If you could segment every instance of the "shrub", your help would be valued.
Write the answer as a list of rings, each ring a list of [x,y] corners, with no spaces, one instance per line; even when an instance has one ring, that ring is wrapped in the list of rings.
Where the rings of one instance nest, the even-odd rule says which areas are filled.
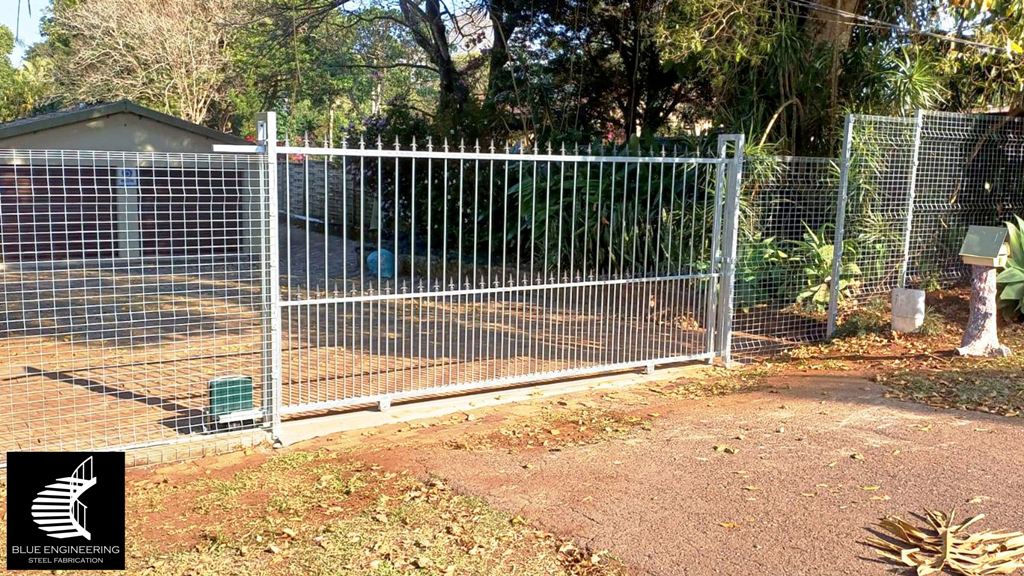
[[[796,302],[814,309],[822,309],[828,305],[830,298],[830,289],[832,281],[832,265],[834,250],[833,244],[829,241],[831,224],[825,224],[816,232],[804,223],[805,232],[802,240],[792,241],[793,248],[791,258],[799,264],[802,276],[800,290]],[[838,287],[839,300],[852,295],[859,284],[861,271],[856,263],[858,250],[855,240],[848,239],[843,241],[843,254]]]
[[[996,280],[1002,287],[999,297],[1001,306],[1007,311],[1015,315],[1024,312],[1024,219],[1014,216],[1016,222],[1007,222],[1010,252],[1006,268],[999,273]]]

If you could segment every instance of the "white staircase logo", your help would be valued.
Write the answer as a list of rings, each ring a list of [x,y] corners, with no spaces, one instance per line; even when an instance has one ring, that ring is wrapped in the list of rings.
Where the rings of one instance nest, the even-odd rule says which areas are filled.
[[[81,536],[91,541],[91,535],[86,528],[86,506],[78,501],[79,497],[97,482],[93,474],[93,460],[91,455],[77,467],[71,476],[56,479],[56,483],[47,485],[33,501],[32,510],[33,521],[50,537],[61,539]]]

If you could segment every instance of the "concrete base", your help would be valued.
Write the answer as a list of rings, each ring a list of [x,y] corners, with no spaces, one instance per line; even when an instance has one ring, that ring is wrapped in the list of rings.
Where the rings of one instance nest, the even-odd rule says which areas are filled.
[[[897,288],[892,290],[891,301],[892,314],[891,325],[893,331],[910,333],[918,330],[923,324],[925,313],[925,292],[920,290]]]
[[[599,389],[610,389],[680,378],[694,375],[708,367],[701,365],[691,365],[673,368],[660,369],[650,374],[627,373],[507,389],[489,390],[455,397],[418,401],[393,406],[386,412],[369,409],[324,416],[318,416],[281,423],[279,443],[284,446],[310,439],[342,432],[370,428],[390,424],[440,417],[480,408],[541,399],[556,396]]]

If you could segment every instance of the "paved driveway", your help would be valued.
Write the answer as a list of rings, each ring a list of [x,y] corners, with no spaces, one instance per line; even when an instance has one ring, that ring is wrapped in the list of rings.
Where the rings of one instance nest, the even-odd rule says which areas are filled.
[[[772,381],[773,389],[712,399],[685,399],[662,403],[625,391],[614,401],[637,413],[660,410],[650,430],[637,429],[627,437],[554,451],[545,449],[465,451],[427,445],[392,450],[387,460],[416,463],[416,472],[440,475],[459,490],[485,498],[491,505],[529,518],[551,530],[573,536],[599,550],[608,550],[642,574],[663,575],[746,574],[889,574],[901,571],[877,560],[874,551],[860,543],[878,518],[889,513],[907,516],[924,508],[956,509],[962,515],[988,514],[979,528],[1024,529],[1024,426],[1024,421],[969,412],[942,411],[885,398],[882,386],[857,377],[806,375]],[[717,444],[738,448],[735,454],[714,451]],[[570,409],[579,398],[567,398]]]

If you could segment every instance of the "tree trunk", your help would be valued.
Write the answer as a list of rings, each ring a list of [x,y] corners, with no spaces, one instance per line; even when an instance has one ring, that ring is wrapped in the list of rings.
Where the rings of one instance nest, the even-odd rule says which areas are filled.
[[[854,27],[851,19],[837,14],[833,10],[810,8],[809,13],[812,36],[815,44],[829,43],[837,47],[841,50],[845,50],[849,45]],[[839,11],[854,14],[860,14],[864,0],[824,0],[821,5]]]
[[[1008,356],[1009,349],[999,344],[997,330],[997,288],[995,267],[971,266],[971,288],[970,315],[960,347],[956,352],[963,356]]]

